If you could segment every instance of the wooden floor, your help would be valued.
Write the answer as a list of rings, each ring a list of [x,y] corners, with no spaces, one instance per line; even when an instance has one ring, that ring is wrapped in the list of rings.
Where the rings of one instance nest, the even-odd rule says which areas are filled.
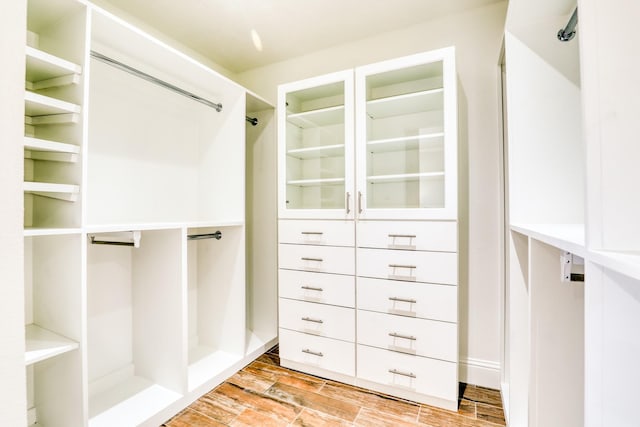
[[[402,400],[363,389],[308,375],[281,367],[276,347],[263,355],[162,425],[168,427],[212,427],[225,426],[242,427],[246,426],[257,427],[302,426],[309,427],[353,426],[398,427],[411,426],[434,427],[496,427],[505,424],[499,391],[469,385],[461,384],[459,411],[453,412]]]

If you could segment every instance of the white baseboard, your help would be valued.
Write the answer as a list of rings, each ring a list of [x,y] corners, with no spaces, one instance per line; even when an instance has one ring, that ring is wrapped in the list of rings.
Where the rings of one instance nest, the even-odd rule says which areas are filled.
[[[497,362],[471,358],[460,358],[459,363],[459,381],[466,383],[499,390],[501,387],[500,363]]]

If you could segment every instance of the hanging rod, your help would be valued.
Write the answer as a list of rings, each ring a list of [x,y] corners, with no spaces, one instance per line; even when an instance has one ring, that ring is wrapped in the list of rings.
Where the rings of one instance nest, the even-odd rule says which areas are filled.
[[[141,236],[141,231],[132,231],[128,232],[112,233],[111,235],[107,235],[102,239],[98,240],[95,235],[89,235],[91,244],[107,245],[124,246],[139,248],[140,244]]]
[[[187,238],[189,240],[195,240],[210,239],[214,238],[219,241],[222,237],[222,235],[221,231],[217,231],[213,233],[197,234],[188,235]]]
[[[258,120],[257,118],[253,118],[248,116],[246,116],[246,121],[250,123],[254,126],[256,126],[258,124]]]
[[[577,26],[578,22],[578,8],[576,7],[567,24],[565,27],[559,30],[557,36],[558,40],[565,42],[573,39],[576,33],[575,27]]]
[[[199,102],[215,109],[219,112],[222,110],[222,104],[213,102],[178,87],[127,65],[93,50],[90,53],[92,57],[102,62],[124,71],[177,93],[195,101]]]

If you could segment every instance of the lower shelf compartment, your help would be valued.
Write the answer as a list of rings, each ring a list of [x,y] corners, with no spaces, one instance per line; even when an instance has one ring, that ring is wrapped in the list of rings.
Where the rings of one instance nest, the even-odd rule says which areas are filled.
[[[41,196],[51,198],[67,201],[74,202],[77,200],[79,189],[79,185],[51,183],[33,182],[26,181],[23,185],[24,192],[30,193]]]
[[[217,351],[209,347],[199,346],[189,351],[188,386],[189,391],[192,391],[223,372],[242,360],[243,356],[223,351]]]
[[[134,376],[127,379],[116,386],[89,398],[89,426],[94,427],[133,426],[140,424],[180,399],[182,395],[138,376]]]

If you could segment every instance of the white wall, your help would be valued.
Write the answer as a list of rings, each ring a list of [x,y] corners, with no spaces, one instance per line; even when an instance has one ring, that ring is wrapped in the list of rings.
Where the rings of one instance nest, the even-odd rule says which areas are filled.
[[[456,45],[460,88],[460,114],[461,188],[463,195],[461,215],[469,205],[467,217],[461,219],[461,231],[468,227],[468,232],[461,232],[461,241],[460,334],[461,379],[477,384],[499,388],[500,345],[501,225],[499,94],[499,60],[506,7],[504,2],[423,23],[397,31],[390,32],[245,72],[236,76],[237,81],[274,103],[278,84],[374,62],[451,45]]]
[[[23,108],[25,62],[24,49],[26,30],[26,0],[14,1],[3,3],[0,15],[0,55],[2,62],[0,69],[0,172],[0,240],[0,360],[0,375],[2,386],[0,390],[0,417],[2,424],[15,426],[26,425],[26,408],[25,403],[26,389],[24,359],[23,246],[22,228],[23,202],[22,184],[23,152],[22,143],[24,106]]]

